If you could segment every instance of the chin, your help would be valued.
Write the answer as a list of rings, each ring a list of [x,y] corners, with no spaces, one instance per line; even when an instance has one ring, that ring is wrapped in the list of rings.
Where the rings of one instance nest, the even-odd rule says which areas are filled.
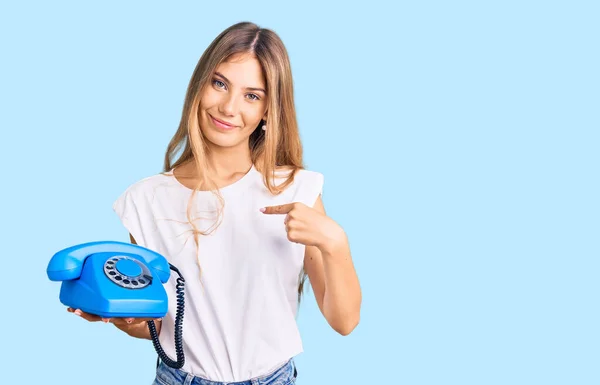
[[[208,144],[220,147],[235,147],[247,142],[250,139],[244,135],[245,127],[237,127],[229,131],[223,131],[214,125],[210,116],[205,110],[202,115],[201,130],[204,137]]]
[[[220,147],[234,147],[239,145],[246,140],[239,132],[223,132],[209,125],[207,129],[202,130],[203,135],[208,144]]]
[[[232,138],[213,138],[205,135],[205,138],[209,143],[211,145],[224,148],[231,148],[240,145],[240,141]]]

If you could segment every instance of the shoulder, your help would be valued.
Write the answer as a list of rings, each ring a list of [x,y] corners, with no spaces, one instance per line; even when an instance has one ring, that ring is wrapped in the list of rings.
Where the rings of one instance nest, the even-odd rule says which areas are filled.
[[[318,171],[301,168],[294,168],[287,166],[280,166],[274,169],[274,179],[272,179],[275,185],[283,186],[287,189],[301,188],[310,185],[322,185],[324,180],[324,174]]]
[[[311,170],[303,168],[293,168],[289,166],[279,166],[275,168],[274,172],[276,179],[285,179],[289,178],[292,173],[294,173],[294,181],[299,180],[322,178],[323,174],[315,170]]]
[[[119,198],[124,199],[125,197],[136,198],[146,196],[155,191],[158,187],[167,185],[173,181],[172,175],[172,171],[168,172],[163,172],[143,177],[130,184],[125,186]]]
[[[295,181],[302,183],[323,183],[324,177],[323,173],[315,170],[303,169],[296,170]]]
[[[316,201],[323,191],[324,174],[315,170],[300,168],[294,170],[293,180],[286,190],[288,191],[290,200],[303,203],[308,206],[313,207]],[[289,170],[283,178],[290,176]]]
[[[299,169],[296,171],[298,175],[301,175],[301,177],[309,178],[313,177],[320,177],[324,175],[320,172],[315,170],[303,169]]]

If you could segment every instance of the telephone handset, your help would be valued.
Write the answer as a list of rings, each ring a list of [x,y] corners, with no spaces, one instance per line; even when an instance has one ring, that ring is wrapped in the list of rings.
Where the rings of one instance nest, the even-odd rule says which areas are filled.
[[[174,270],[179,276],[176,287],[177,295],[177,309],[175,323],[175,341],[177,361],[171,360],[164,352],[159,342],[154,321],[147,322],[155,349],[164,363],[173,368],[181,368],[185,362],[182,345],[182,327],[184,307],[184,289],[185,281],[178,269],[168,262],[164,256],[150,249],[134,244],[115,241],[95,241],[72,246],[57,252],[51,259],[47,268],[48,278],[52,281],[62,281],[59,299],[64,305],[106,318],[162,318],[168,311],[168,297],[163,285],[170,279],[170,270]]]

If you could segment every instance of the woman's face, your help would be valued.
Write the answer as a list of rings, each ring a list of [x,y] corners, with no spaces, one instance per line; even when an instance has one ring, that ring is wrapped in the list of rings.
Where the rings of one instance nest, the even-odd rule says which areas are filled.
[[[262,118],[266,120],[267,97],[265,81],[260,64],[255,57],[248,55],[238,56],[220,64],[213,75],[202,96],[200,104],[200,128],[205,138],[212,144],[219,147],[247,146],[249,137],[259,124]]]

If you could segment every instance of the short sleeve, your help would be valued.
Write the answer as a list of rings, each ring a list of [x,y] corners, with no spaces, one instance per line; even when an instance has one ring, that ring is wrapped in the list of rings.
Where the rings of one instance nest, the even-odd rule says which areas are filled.
[[[124,226],[133,237],[138,245],[142,246],[146,244],[146,241],[143,236],[141,214],[138,208],[133,191],[129,188],[120,195],[114,202],[112,207],[114,211],[118,216]]]
[[[296,194],[295,201],[301,202],[310,207],[314,207],[318,197],[323,194],[324,175],[318,172],[314,171],[302,170],[304,171],[300,174],[300,178]]]

